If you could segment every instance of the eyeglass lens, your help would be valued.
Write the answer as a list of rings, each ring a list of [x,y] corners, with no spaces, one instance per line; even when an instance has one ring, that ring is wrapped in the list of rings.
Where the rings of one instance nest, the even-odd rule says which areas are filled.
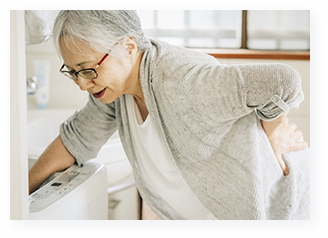
[[[87,69],[79,71],[77,73],[74,71],[62,71],[62,73],[63,73],[67,76],[73,79],[73,80],[77,80],[78,78],[77,79],[77,74],[78,74],[82,77],[88,79],[93,79],[97,78],[98,75],[97,74],[94,69]]]

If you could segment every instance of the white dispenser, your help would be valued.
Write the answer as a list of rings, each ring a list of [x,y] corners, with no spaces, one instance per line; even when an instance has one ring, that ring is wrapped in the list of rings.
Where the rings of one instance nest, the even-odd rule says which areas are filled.
[[[38,82],[37,103],[39,109],[44,109],[48,107],[49,97],[49,90],[50,70],[50,61],[44,60],[36,60],[33,62],[34,66],[34,71],[35,75],[37,78]]]

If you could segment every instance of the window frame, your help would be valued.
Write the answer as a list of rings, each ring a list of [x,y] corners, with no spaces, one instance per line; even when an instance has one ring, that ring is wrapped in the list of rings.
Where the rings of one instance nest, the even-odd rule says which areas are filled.
[[[208,54],[217,58],[224,58],[247,59],[270,59],[293,60],[310,60],[310,50],[275,50],[266,50],[248,49],[247,42],[247,18],[248,10],[242,10],[241,21],[241,44],[240,48],[232,49],[203,48],[191,47],[185,47],[192,49]],[[155,29],[149,30],[145,29],[144,31],[146,35],[151,32],[155,37],[162,35],[165,30],[160,30],[156,29],[157,22],[155,20]],[[184,30],[172,30],[178,32],[181,36],[185,35]],[[201,35],[208,34],[208,30],[199,32]],[[172,32],[166,31],[168,36],[172,35]],[[189,32],[193,30],[188,29]]]
[[[310,50],[299,51],[275,50],[263,50],[247,49],[247,10],[242,10],[242,20],[241,45],[240,49],[215,49],[197,48],[193,48],[196,50],[201,52],[206,53],[216,58],[224,58],[245,59],[258,59],[293,60],[310,60]]]
[[[208,54],[216,58],[225,58],[230,59],[228,58],[239,59],[263,59],[286,60],[305,60],[309,61],[310,59],[310,51],[294,51],[276,50],[272,50],[268,51],[262,50],[239,49],[218,49],[196,48],[191,48],[194,50]]]

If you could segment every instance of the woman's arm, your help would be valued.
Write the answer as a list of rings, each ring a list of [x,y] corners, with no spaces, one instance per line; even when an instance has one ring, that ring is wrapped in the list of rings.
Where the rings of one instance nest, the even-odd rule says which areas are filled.
[[[296,151],[305,149],[309,145],[304,141],[298,141],[303,135],[302,131],[298,130],[296,125],[292,123],[289,123],[289,120],[287,116],[288,112],[286,112],[276,119],[272,121],[261,121],[262,126],[269,140],[274,152],[280,166],[283,171],[284,175],[289,175],[289,170],[282,157],[283,154],[286,154],[292,151]]]
[[[34,191],[52,174],[70,167],[75,162],[80,165],[88,160],[96,157],[101,147],[116,130],[115,109],[113,104],[104,104],[93,98],[90,94],[88,102],[84,108],[66,120],[60,127],[60,134],[46,149],[29,172],[29,190],[31,194]]]
[[[165,88],[170,92],[175,92],[176,95],[186,95],[187,99],[192,106],[193,110],[200,113],[205,123],[213,125],[225,123],[230,123],[255,111],[256,114],[260,120],[271,121],[277,118],[287,111],[293,108],[297,108],[304,98],[301,86],[301,78],[298,72],[291,67],[285,64],[246,64],[242,65],[204,65],[196,66],[186,75],[180,91],[174,88],[177,84],[172,82],[172,89],[170,82],[166,82]],[[176,77],[172,77],[176,81]]]
[[[29,172],[29,194],[33,193],[50,175],[54,173],[65,169],[71,166],[75,161],[74,157],[70,154],[62,142],[61,138],[59,135],[47,148],[42,154],[36,162]]]
[[[217,96],[217,103],[222,106],[216,110],[224,112],[221,115],[226,117],[221,119],[228,121],[232,119],[241,117],[255,110],[256,114],[261,121],[264,130],[270,142],[278,162],[282,169],[285,175],[289,175],[289,170],[284,161],[282,155],[294,151],[302,150],[307,147],[307,143],[298,141],[302,136],[302,132],[298,130],[295,124],[289,124],[287,115],[291,108],[297,108],[304,98],[301,86],[301,78],[298,72],[288,65],[282,64],[250,64],[248,65],[231,65],[233,66],[222,65],[220,70],[217,74],[219,77],[216,91],[219,92]]]
[[[108,104],[102,103],[91,95],[89,95],[89,100],[85,107],[66,120],[60,127],[61,140],[67,149],[75,158],[78,165],[80,165],[89,160],[96,157],[100,149],[117,129],[117,124],[116,120],[114,103]]]

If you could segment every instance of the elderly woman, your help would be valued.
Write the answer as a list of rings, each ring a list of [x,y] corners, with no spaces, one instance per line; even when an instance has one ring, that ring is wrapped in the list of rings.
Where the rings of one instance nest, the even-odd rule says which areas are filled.
[[[53,32],[54,42],[64,62],[60,70],[83,90],[89,92],[89,100],[83,109],[76,113],[60,126],[60,134],[41,156],[29,173],[31,193],[51,174],[68,167],[74,163],[81,165],[94,157],[112,134],[118,129],[125,152],[132,166],[137,187],[142,197],[153,211],[162,219],[309,219],[309,167],[307,143],[299,140],[303,135],[294,124],[289,124],[286,115],[291,108],[298,107],[303,98],[300,75],[289,66],[282,64],[221,65],[214,57],[145,37],[141,29],[140,21],[135,11],[61,11],[56,19]]]

